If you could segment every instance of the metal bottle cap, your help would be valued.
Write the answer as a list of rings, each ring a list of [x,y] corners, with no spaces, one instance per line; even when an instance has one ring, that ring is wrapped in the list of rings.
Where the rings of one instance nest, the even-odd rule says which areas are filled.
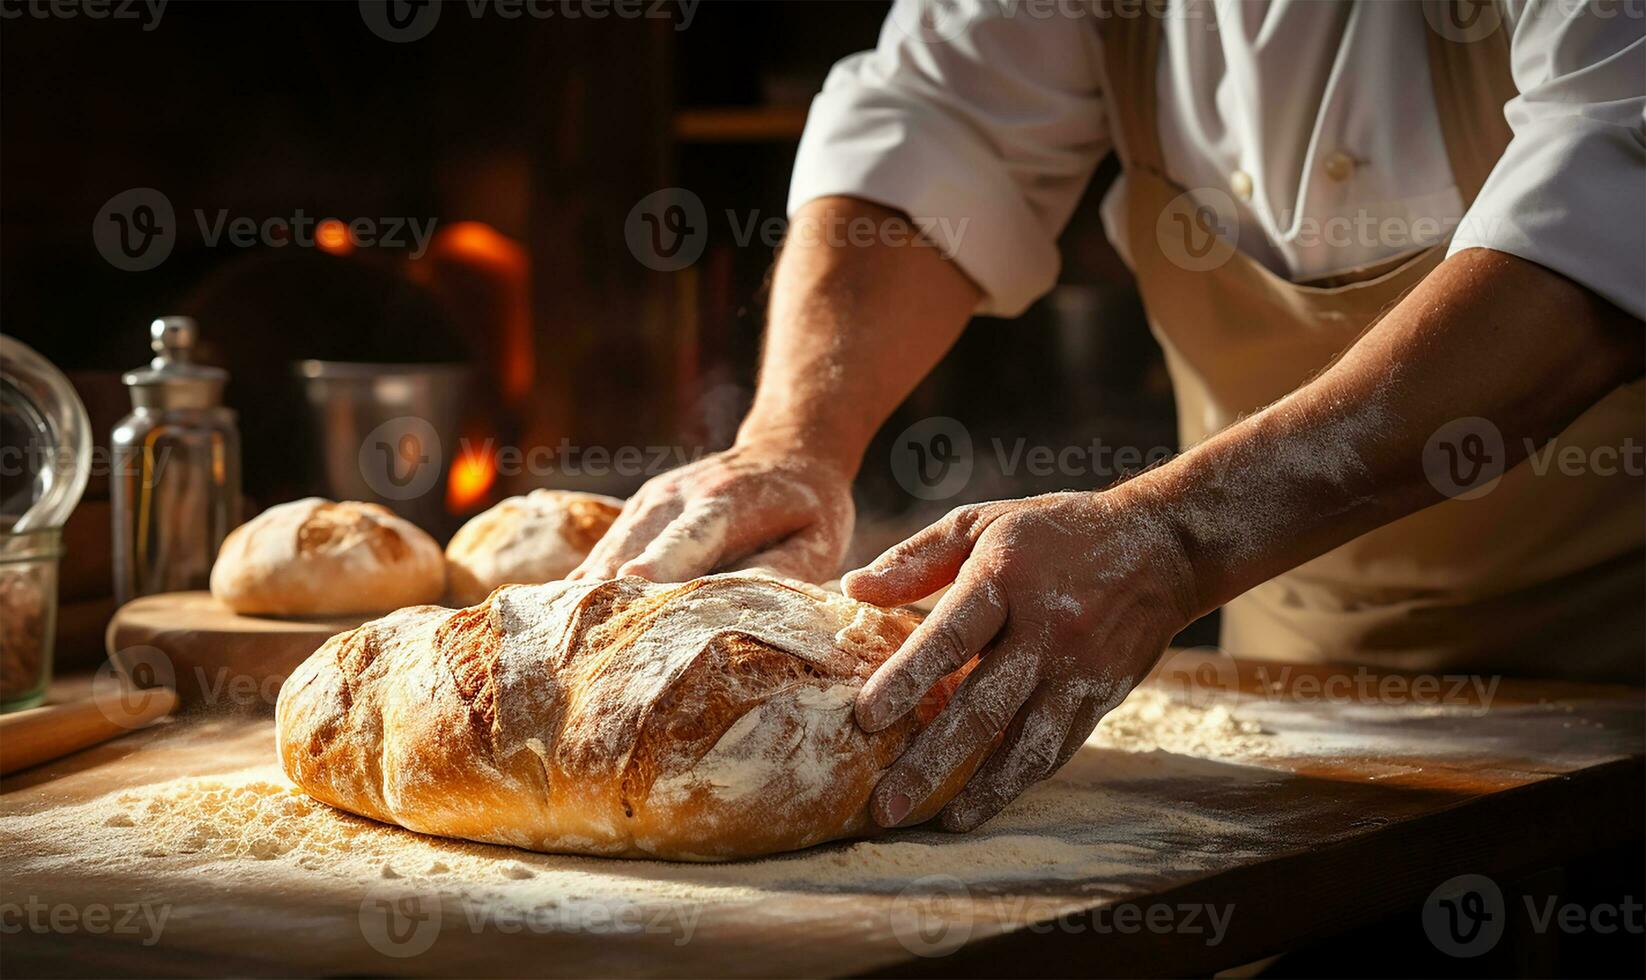
[[[193,350],[198,336],[198,326],[191,317],[169,316],[156,319],[150,324],[151,348],[156,354],[148,367],[136,369],[123,375],[121,380],[130,388],[134,405],[139,408],[176,409],[196,409],[216,407],[221,404],[222,391],[229,375],[223,369],[192,363]]]

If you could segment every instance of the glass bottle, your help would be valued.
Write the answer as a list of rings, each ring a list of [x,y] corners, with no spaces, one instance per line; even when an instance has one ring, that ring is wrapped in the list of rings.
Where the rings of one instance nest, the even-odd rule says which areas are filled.
[[[121,603],[142,595],[207,588],[212,565],[223,539],[240,521],[241,488],[239,435],[234,412],[221,404],[227,372],[191,361],[199,330],[191,317],[169,316],[152,321],[151,347],[157,355],[148,366],[122,375],[133,400],[134,410],[114,427],[111,440],[113,455],[112,493],[115,594]]]

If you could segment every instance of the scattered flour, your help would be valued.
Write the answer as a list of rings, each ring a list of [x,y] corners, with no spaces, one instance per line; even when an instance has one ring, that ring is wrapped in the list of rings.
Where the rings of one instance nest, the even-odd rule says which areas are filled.
[[[1218,766],[1220,778],[1265,781],[1277,776],[1258,767],[1231,767],[1193,757],[1203,748],[1244,751],[1269,737],[1221,707],[1192,707],[1145,687],[1109,716],[1086,746],[1056,778],[1032,789],[1000,815],[967,836],[920,830],[821,847],[765,860],[716,865],[631,861],[544,854],[422,835],[334,810],[307,797],[272,763],[215,775],[168,780],[34,813],[0,815],[0,830],[14,873],[107,872],[157,883],[205,874],[232,887],[253,883],[279,891],[327,884],[352,890],[403,878],[406,885],[523,909],[581,901],[654,905],[752,903],[768,900],[773,892],[892,893],[926,874],[953,876],[977,888],[1060,881],[1082,892],[1106,893],[1155,870],[1209,868],[1271,847],[1285,815],[1220,810],[1176,795],[1208,766]],[[811,695],[828,702],[834,691]]]
[[[1251,757],[1264,756],[1286,747],[1258,722],[1237,716],[1225,703],[1198,706],[1182,702],[1159,690],[1144,687],[1136,690],[1120,705],[1108,714],[1094,732],[1088,743],[1127,752],[1165,752],[1215,758]]]

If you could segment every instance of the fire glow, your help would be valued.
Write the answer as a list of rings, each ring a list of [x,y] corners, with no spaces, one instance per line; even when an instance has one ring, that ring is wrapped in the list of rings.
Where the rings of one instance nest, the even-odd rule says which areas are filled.
[[[443,263],[460,267],[475,277],[484,288],[482,293],[497,316],[499,373],[502,393],[509,401],[517,401],[530,393],[535,369],[535,355],[529,295],[530,262],[524,249],[518,242],[485,223],[476,221],[459,221],[443,228],[436,234],[431,253],[437,265]]]
[[[490,446],[490,440],[472,440],[453,462],[448,479],[446,505],[448,512],[454,514],[463,514],[475,509],[487,500],[496,480],[496,467],[492,456],[481,446]]]
[[[315,231],[315,243],[323,251],[336,255],[346,255],[352,252],[355,246],[347,227],[342,221],[328,218],[320,222]]]

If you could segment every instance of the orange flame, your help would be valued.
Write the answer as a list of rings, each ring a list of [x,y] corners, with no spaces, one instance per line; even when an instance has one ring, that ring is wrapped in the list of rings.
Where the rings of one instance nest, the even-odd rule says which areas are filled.
[[[315,240],[316,246],[323,251],[336,255],[346,255],[354,250],[354,243],[347,227],[343,222],[337,219],[328,218],[323,220],[316,225]]]
[[[496,467],[492,454],[485,449],[491,441],[482,439],[481,444],[471,443],[453,462],[449,475],[446,497],[446,506],[449,513],[462,514],[474,509],[486,501],[496,481]]]

